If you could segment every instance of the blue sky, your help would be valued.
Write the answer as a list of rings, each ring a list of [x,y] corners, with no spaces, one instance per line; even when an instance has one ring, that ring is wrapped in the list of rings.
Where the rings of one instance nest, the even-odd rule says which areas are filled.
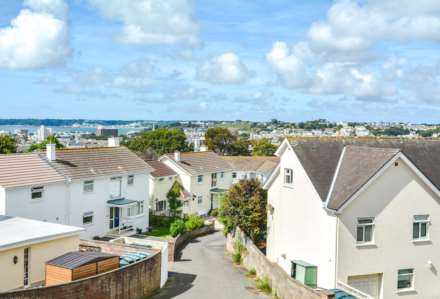
[[[267,120],[274,118],[291,121],[325,118],[332,120],[439,122],[440,92],[439,42],[440,38],[440,3],[435,0],[387,0],[293,1],[289,0],[255,1],[238,0],[210,1],[170,0],[166,1],[144,0],[129,1],[115,0],[10,0],[0,2],[0,73],[2,118],[79,118],[102,119],[182,119]]]

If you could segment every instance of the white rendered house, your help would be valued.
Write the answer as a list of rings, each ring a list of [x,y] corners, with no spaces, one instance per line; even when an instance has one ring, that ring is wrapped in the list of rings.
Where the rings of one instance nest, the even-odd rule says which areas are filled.
[[[118,233],[124,230],[146,230],[148,226],[148,175],[151,169],[144,161],[124,147],[115,146],[111,147],[56,150],[54,145],[48,145],[47,151],[43,153],[0,155],[0,214],[5,214],[56,223],[66,224],[83,227],[82,238],[91,238],[109,233]]]
[[[267,257],[294,276],[295,261],[301,260],[317,266],[317,285],[326,289],[340,288],[350,291],[360,298],[438,298],[440,294],[438,270],[440,266],[440,166],[440,142],[429,140],[416,140],[357,138],[304,138],[284,141],[276,152],[281,162],[265,186],[268,190],[268,224]]]
[[[264,184],[279,162],[279,158],[275,156],[223,156],[223,159],[231,165],[232,169],[232,183],[235,184],[241,180],[250,179],[255,179],[259,180],[263,184]]]
[[[218,196],[226,191],[232,184],[232,167],[216,153],[209,151],[194,152],[167,154],[158,159],[178,174],[178,179],[185,191],[186,195],[183,201],[182,211],[183,215],[195,214],[204,215],[208,214],[212,209],[218,208],[219,203]]]

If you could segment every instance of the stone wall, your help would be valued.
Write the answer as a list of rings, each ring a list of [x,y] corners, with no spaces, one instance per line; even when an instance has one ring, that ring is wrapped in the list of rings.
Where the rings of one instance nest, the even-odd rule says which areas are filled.
[[[323,290],[313,289],[293,279],[278,265],[269,261],[266,257],[253,243],[244,233],[237,229],[235,232],[228,235],[226,247],[227,251],[231,253],[234,252],[234,243],[236,239],[239,239],[244,246],[245,250],[242,254],[243,264],[247,269],[255,269],[258,277],[267,277],[270,281],[273,292],[279,299],[333,299],[334,297],[333,293]]]
[[[160,288],[161,270],[161,253],[156,251],[148,258],[123,268],[118,269],[98,275],[69,283],[46,287],[13,291],[4,293],[0,293],[0,299],[61,299],[142,299],[147,297]],[[100,247],[103,252],[123,253],[132,250],[122,245],[116,245],[104,242],[88,241],[82,243],[83,248],[95,249]]]

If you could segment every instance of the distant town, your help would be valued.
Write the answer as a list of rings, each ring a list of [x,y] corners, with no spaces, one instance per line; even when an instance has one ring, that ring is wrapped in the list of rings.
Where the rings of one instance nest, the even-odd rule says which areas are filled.
[[[179,128],[183,130],[187,138],[188,143],[195,144],[203,143],[204,136],[208,128],[217,127],[225,127],[237,136],[251,140],[267,139],[278,146],[284,138],[293,136],[304,137],[350,137],[383,136],[409,138],[438,138],[440,133],[440,124],[425,124],[385,122],[333,122],[322,119],[300,122],[287,122],[274,119],[266,122],[257,122],[237,120],[233,121],[159,121],[137,120],[132,121],[122,120],[94,120],[74,119],[70,120],[56,119],[0,119],[0,134],[5,134],[14,137],[17,143],[17,152],[25,152],[31,145],[45,140],[49,135],[55,135],[64,146],[73,148],[78,147],[106,146],[108,137],[116,137],[129,138],[137,135],[144,131],[153,130],[159,128]]]

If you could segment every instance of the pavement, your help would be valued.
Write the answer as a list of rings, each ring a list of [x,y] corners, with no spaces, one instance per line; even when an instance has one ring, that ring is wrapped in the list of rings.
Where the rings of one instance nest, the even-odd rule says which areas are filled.
[[[176,261],[170,264],[169,279],[166,285],[155,295],[150,298],[157,299],[166,299],[170,298],[189,299],[203,299],[207,298],[212,299],[267,299],[268,297],[256,291],[253,281],[245,277],[245,270],[239,267],[233,265],[230,259],[225,252],[225,239],[222,233],[216,231],[216,233],[200,237],[192,241],[184,248]]]

